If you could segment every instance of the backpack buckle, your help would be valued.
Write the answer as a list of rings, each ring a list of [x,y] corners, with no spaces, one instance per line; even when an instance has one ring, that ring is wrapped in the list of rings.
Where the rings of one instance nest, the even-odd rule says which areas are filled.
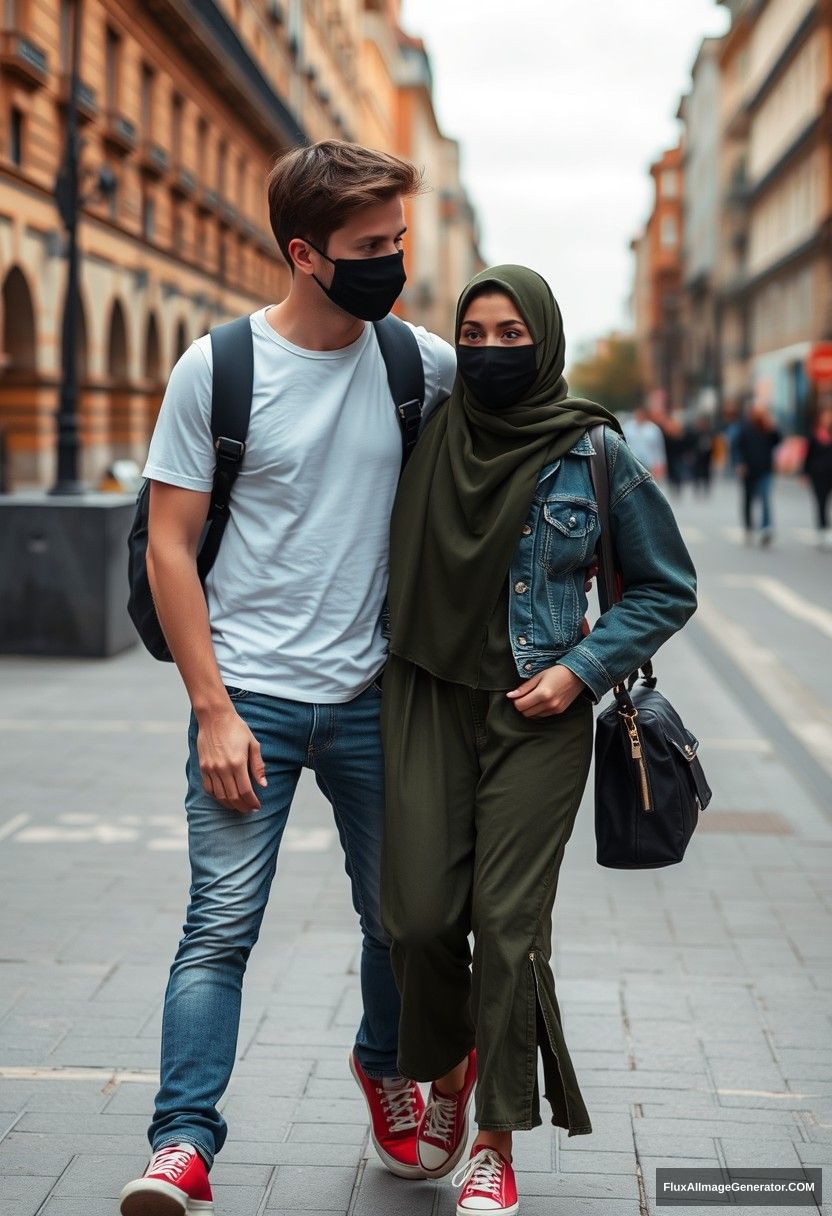
[[[421,416],[421,401],[417,399],[413,399],[396,407],[399,415],[402,420],[406,424],[415,420],[416,418]]]
[[[237,462],[241,461],[246,449],[246,445],[244,442],[223,436],[218,436],[215,442],[215,448],[219,456]]]

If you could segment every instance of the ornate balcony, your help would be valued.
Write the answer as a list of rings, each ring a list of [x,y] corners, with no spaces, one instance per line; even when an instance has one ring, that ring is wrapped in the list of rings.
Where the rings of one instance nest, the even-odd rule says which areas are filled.
[[[35,43],[17,31],[7,30],[0,33],[0,63],[5,73],[15,76],[19,82],[32,89],[40,87],[45,84],[48,74],[48,59],[46,53]]]
[[[105,117],[103,136],[105,143],[115,152],[120,155],[126,155],[136,147],[136,129],[133,123],[118,111],[113,109],[108,111]]]
[[[95,90],[90,86],[79,80],[76,92],[76,103],[79,122],[84,123],[92,120],[98,115],[98,104]],[[58,95],[61,105],[65,107],[69,101],[71,85],[71,77],[69,73],[65,73],[60,77]]]
[[[163,176],[168,171],[169,165],[168,155],[163,147],[151,140],[144,140],[139,149],[138,159],[139,167],[146,176],[156,178]]]

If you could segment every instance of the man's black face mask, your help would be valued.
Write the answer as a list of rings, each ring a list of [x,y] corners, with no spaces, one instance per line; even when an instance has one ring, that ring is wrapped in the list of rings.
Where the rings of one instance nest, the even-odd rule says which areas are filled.
[[[509,347],[456,345],[458,371],[465,385],[481,405],[490,409],[499,410],[514,405],[528,393],[537,378],[536,348],[533,344]]]
[[[305,237],[310,246],[335,266],[331,284],[326,286],[315,276],[315,280],[330,300],[350,315],[366,321],[378,321],[387,315],[400,295],[406,281],[403,251],[383,256],[357,259],[331,258]]]

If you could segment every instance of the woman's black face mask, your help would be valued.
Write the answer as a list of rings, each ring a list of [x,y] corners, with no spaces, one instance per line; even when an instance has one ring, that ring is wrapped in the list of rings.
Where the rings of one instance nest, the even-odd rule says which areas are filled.
[[[509,347],[456,345],[458,371],[465,385],[481,405],[490,409],[499,410],[514,405],[525,396],[537,378],[536,347],[529,344]]]

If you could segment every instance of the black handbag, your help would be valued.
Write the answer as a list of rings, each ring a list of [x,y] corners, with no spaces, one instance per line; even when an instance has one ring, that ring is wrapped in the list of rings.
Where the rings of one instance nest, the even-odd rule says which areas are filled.
[[[708,806],[712,795],[698,756],[699,744],[665,696],[657,688],[651,660],[642,663],[640,684],[638,670],[613,687],[613,702],[597,716],[595,739],[595,825],[597,862],[604,867],[629,869],[656,868],[680,862],[697,824],[699,812]],[[610,519],[609,477],[603,425],[589,432],[596,453],[591,459],[592,475],[602,532],[598,550],[598,593],[602,613],[621,598]]]

